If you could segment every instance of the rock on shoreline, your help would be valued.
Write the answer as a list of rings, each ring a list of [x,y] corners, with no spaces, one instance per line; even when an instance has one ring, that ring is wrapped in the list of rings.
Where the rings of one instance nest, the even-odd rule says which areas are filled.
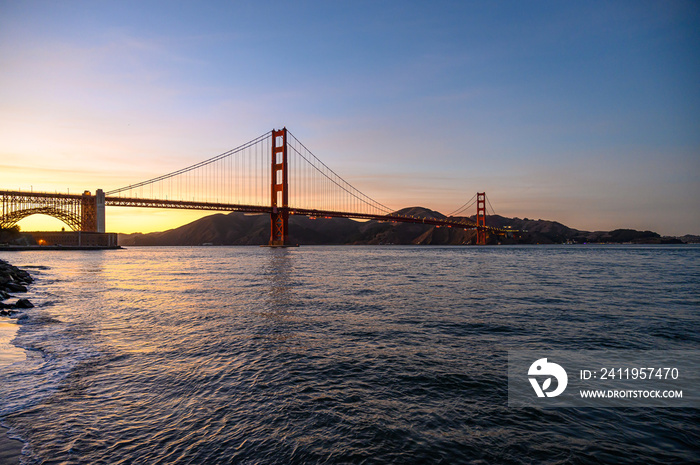
[[[0,315],[7,316],[13,314],[16,309],[24,309],[33,307],[33,305],[27,298],[19,298],[16,303],[9,304],[3,302],[12,297],[12,293],[22,293],[27,292],[27,286],[33,282],[33,279],[29,273],[10,264],[3,260],[0,260]]]

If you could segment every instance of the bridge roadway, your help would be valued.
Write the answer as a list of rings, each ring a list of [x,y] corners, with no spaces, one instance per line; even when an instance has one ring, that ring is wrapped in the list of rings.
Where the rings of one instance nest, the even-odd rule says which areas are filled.
[[[361,213],[333,211],[288,207],[289,215],[307,216],[317,218],[345,218],[423,224],[469,229],[478,229],[476,223],[458,217],[441,219],[399,215],[378,215]],[[220,211],[238,211],[248,213],[272,213],[272,207],[266,206],[247,205],[189,201],[179,201],[135,198],[113,197],[105,197],[107,206],[188,209]],[[505,234],[512,232],[504,229],[486,226],[484,230],[499,234]]]
[[[150,199],[134,197],[125,197],[105,196],[105,205],[126,207],[200,210],[271,214],[274,209],[270,206],[250,205],[208,202]],[[288,207],[289,214],[321,218],[346,218],[433,225],[443,227],[450,227],[475,230],[480,229],[474,222],[458,217],[451,217],[442,219],[400,215],[379,215],[360,213],[307,209]],[[43,200],[50,199],[80,202],[84,199],[84,194],[68,194],[14,191],[0,191],[0,197],[7,198],[20,198],[25,202],[32,201],[29,199]],[[507,234],[513,232],[505,229],[486,226],[480,228],[485,231],[497,234]],[[3,211],[3,216],[7,213]]]

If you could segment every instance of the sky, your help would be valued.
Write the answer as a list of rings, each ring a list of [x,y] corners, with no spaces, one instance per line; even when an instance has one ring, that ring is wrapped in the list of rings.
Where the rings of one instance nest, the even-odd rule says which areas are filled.
[[[700,234],[700,3],[696,1],[559,2],[383,1],[283,2],[257,1],[0,1],[0,189],[77,193],[101,188],[106,191],[161,175],[215,156],[275,128],[286,127],[329,167],[367,195],[395,209],[419,205],[449,214],[479,191],[485,191],[495,212],[502,216],[553,220],[581,230],[642,229],[666,235]],[[107,207],[107,230],[114,232],[145,232],[175,228],[207,213]],[[19,222],[23,230],[61,229],[62,223],[46,216],[35,215]]]

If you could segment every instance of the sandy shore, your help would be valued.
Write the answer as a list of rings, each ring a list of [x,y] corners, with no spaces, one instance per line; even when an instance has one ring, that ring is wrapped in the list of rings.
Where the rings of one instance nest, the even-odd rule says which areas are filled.
[[[7,436],[7,429],[0,426],[0,464],[5,465],[11,465],[19,463],[20,456],[23,445],[22,441],[11,439]]]
[[[0,318],[0,371],[14,363],[23,361],[27,358],[25,351],[11,344],[19,329],[15,319],[4,316]],[[21,441],[9,438],[7,435],[7,429],[0,425],[0,464],[5,465],[18,464],[20,459],[21,451],[24,445]],[[17,285],[17,269],[0,260],[0,271],[2,271],[3,279],[0,288],[3,292],[0,296],[0,302],[8,297],[8,289],[7,284],[8,279]]]
[[[12,320],[8,318],[0,318],[0,369],[1,369],[13,363],[25,360],[26,356],[24,350],[17,348],[9,343],[15,336],[19,326]],[[23,445],[22,441],[11,439],[7,436],[7,429],[0,426],[0,464],[5,465],[18,464]]]
[[[0,317],[0,369],[1,369],[13,363],[26,360],[26,356],[25,351],[12,345],[10,342],[15,336],[19,328],[13,319]]]

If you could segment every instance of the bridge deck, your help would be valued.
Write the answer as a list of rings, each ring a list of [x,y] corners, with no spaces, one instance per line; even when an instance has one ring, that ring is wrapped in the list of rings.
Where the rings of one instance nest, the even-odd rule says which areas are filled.
[[[288,207],[289,214],[322,218],[344,218],[422,224],[450,227],[474,230],[479,228],[475,222],[459,217],[453,217],[441,219],[399,215],[378,215],[362,213],[320,210]],[[106,197],[106,206],[113,206],[186,209],[220,211],[238,211],[248,213],[272,213],[272,206],[262,206],[205,202],[164,200],[136,198],[112,197]],[[499,234],[513,232],[504,229],[486,226],[484,230]]]
[[[308,209],[288,207],[289,214],[323,218],[346,218],[420,224],[476,230],[481,229],[497,234],[507,234],[513,231],[488,226],[480,227],[473,222],[464,218],[452,217],[441,219],[399,215],[381,215],[351,212]],[[191,201],[169,200],[128,197],[106,196],[105,201],[105,206],[114,206],[148,208],[183,209],[271,214],[274,210],[270,206]],[[57,199],[72,200],[78,202],[84,198],[84,194],[68,194],[13,191],[0,191],[0,196],[13,198],[17,201],[24,202],[38,201],[42,199]]]

